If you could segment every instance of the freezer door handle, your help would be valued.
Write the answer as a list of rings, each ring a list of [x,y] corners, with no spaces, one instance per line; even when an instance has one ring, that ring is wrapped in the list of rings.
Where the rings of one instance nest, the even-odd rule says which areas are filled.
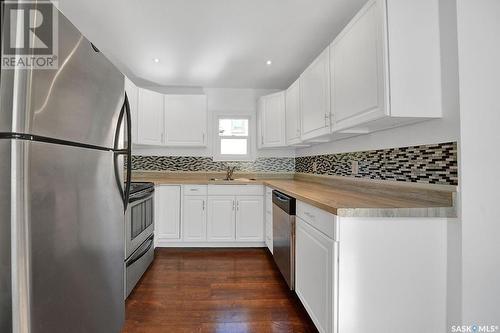
[[[115,176],[117,183],[119,189],[122,196],[124,206],[124,210],[126,210],[128,205],[130,195],[131,177],[131,169],[132,165],[131,158],[131,143],[132,139],[131,134],[131,119],[130,106],[126,92],[125,94],[125,99],[119,117],[116,129],[115,136],[114,148],[115,152],[114,164],[115,168]],[[119,165],[119,155],[126,155],[127,171],[125,185],[124,189],[120,177],[120,167],[124,167]],[[121,131],[124,116],[126,120],[127,145],[125,149],[120,149],[119,145],[120,143],[120,129]]]

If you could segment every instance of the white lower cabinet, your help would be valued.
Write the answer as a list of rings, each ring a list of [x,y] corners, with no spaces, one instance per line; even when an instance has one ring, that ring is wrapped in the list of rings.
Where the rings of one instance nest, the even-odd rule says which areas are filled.
[[[273,253],[273,229],[272,218],[272,214],[265,213],[265,241],[266,245],[271,253]]]
[[[181,186],[177,185],[169,186],[171,185],[158,185],[155,190],[155,238],[157,243],[166,240],[179,240],[181,237],[180,229],[181,223]]]
[[[240,241],[264,241],[264,231],[263,198],[258,196],[240,196],[236,198],[236,239]]]
[[[208,223],[207,238],[208,241],[231,241],[235,240],[235,197],[231,196],[214,196],[212,197],[208,197],[208,208],[207,215],[208,213],[207,225]]]
[[[156,246],[165,247],[254,247],[265,246],[264,199],[263,185],[204,185],[191,184],[187,185],[157,185],[156,202],[156,229],[157,241]]]
[[[440,218],[383,218],[339,217],[339,227],[338,304],[338,314],[337,327],[339,333],[349,333],[366,332],[375,333],[398,332],[410,333],[433,332],[439,333],[450,332],[447,328],[447,236],[448,225],[459,223]]]
[[[186,241],[205,241],[207,237],[206,208],[206,202],[207,200],[205,196],[184,196],[183,205],[183,239]]]
[[[428,332],[447,332],[447,231],[450,223],[457,223],[444,218],[406,218],[340,217],[297,200],[296,235],[296,293],[319,331],[329,333],[352,333],[367,332],[374,333],[397,332],[413,333]]]
[[[259,196],[208,196],[207,225],[207,241],[220,241],[218,242],[231,241],[260,242],[264,241],[263,197]]]
[[[272,188],[268,187],[266,187],[265,196],[265,241],[266,245],[271,253],[273,253],[273,215],[272,210],[273,212],[272,197]]]
[[[296,293],[316,326],[319,332],[333,332],[334,294],[334,284],[336,280],[334,276],[334,264],[336,261],[336,245],[334,240],[330,238],[301,219],[297,217],[296,225]]]

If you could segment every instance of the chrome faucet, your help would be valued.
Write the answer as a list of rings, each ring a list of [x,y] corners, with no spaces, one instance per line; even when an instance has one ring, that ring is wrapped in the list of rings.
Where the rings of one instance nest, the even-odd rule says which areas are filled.
[[[225,180],[229,181],[232,180],[233,180],[233,174],[236,168],[236,166],[230,167],[232,166],[227,166],[226,172],[226,176]]]

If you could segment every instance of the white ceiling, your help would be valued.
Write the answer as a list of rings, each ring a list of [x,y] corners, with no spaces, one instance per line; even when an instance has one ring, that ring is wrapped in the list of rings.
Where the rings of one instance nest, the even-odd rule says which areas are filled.
[[[285,88],[294,81],[307,65],[328,45],[366,0],[104,0],[59,0],[59,7],[64,14],[126,74],[139,84],[187,87],[250,88]],[[272,66],[265,66],[268,59],[272,59]],[[160,58],[160,63],[154,63],[153,58]]]

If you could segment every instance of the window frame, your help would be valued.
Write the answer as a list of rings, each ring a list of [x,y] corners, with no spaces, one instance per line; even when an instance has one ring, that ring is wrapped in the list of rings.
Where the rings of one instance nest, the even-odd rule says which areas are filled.
[[[251,161],[255,160],[254,145],[254,127],[253,116],[250,114],[230,114],[215,114],[214,139],[214,150],[213,161]],[[219,136],[219,123],[220,119],[244,119],[248,120],[248,136]],[[221,154],[221,139],[230,139],[232,138],[237,139],[247,139],[247,154],[243,155],[227,154]]]

